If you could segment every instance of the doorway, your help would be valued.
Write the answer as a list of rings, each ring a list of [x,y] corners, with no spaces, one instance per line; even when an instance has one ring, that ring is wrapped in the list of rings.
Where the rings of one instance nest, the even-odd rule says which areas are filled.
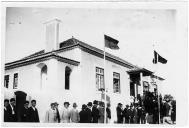
[[[16,110],[17,114],[16,112],[17,116],[17,121],[20,122],[21,120],[21,115],[20,117],[21,113],[21,112],[24,106],[24,101],[25,103],[27,94],[25,92],[21,91],[17,91],[15,92],[16,98]]]

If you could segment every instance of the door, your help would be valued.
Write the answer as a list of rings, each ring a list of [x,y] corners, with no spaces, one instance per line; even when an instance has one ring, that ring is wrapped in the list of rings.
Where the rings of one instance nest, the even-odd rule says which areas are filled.
[[[24,103],[26,100],[26,96],[28,95],[24,92],[20,91],[16,91],[15,93],[16,97],[16,109],[17,119],[19,123],[21,120],[21,113],[23,106],[24,108]]]

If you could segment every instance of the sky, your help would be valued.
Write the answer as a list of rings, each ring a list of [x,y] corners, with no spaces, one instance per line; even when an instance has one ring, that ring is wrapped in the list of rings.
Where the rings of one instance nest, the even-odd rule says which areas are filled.
[[[176,98],[180,93],[180,89],[179,84],[186,84],[187,64],[187,43],[179,40],[183,35],[178,34],[178,32],[184,33],[182,24],[183,16],[179,10],[173,9],[151,9],[135,8],[131,9],[125,8],[81,8],[83,7],[73,8],[71,6],[64,8],[46,8],[26,7],[10,7],[6,9],[6,27],[5,50],[5,62],[9,62],[17,60],[45,48],[45,40],[45,28],[43,23],[49,20],[56,18],[61,20],[59,42],[61,42],[72,37],[72,36],[86,43],[101,49],[103,49],[104,34],[108,35],[118,40],[120,49],[118,51],[106,49],[108,52],[136,65],[143,67],[156,72],[157,74],[165,79],[160,88],[160,91],[164,94],[171,94]],[[163,57],[167,59],[169,63],[154,65],[152,64],[153,54],[154,49]],[[177,26],[181,24],[181,28]]]

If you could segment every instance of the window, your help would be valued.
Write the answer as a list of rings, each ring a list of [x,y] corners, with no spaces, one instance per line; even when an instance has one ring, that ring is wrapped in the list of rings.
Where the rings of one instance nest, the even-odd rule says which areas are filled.
[[[149,92],[149,83],[147,81],[143,81],[143,92]]]
[[[13,85],[13,89],[17,89],[18,85],[18,73],[16,73],[14,74]]]
[[[9,84],[9,75],[5,75],[4,78],[4,87],[7,88],[8,88]]]
[[[71,69],[67,66],[66,65],[65,72],[65,89],[68,90],[69,90],[70,86],[70,79]]]
[[[43,89],[47,84],[47,72],[48,68],[47,70],[47,65],[43,65],[43,67],[41,69],[41,84],[40,89]]]
[[[130,96],[135,96],[135,90],[134,83],[132,81],[130,84]]]
[[[115,73],[114,71],[113,76],[113,87],[114,93],[120,93],[120,74],[119,73]]]
[[[96,68],[96,88],[98,91],[102,89],[104,89],[104,69],[97,67]]]

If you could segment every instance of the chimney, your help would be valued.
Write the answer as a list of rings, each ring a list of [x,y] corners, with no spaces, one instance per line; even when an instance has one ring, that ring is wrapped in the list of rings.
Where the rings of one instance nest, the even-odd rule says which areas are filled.
[[[44,23],[45,25],[45,52],[52,52],[50,51],[56,50],[58,49],[59,37],[59,24],[61,21],[57,19],[53,19],[53,20],[48,21]]]

